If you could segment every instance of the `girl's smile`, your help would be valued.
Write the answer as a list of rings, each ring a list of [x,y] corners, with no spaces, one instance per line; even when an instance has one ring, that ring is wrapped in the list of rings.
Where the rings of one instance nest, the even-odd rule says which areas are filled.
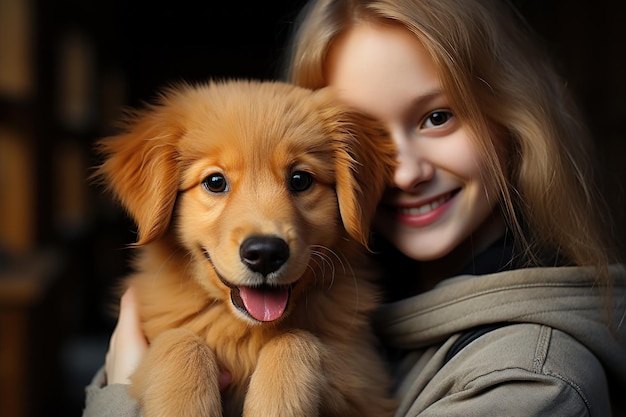
[[[423,201],[411,203],[401,203],[394,205],[382,203],[381,206],[385,209],[395,211],[398,221],[405,224],[410,227],[425,227],[437,221],[447,210],[454,203],[454,198],[460,190],[451,191],[430,199],[427,201]]]

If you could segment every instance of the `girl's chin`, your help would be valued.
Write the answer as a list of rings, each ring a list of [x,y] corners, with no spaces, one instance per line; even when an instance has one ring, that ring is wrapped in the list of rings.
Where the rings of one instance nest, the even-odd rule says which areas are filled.
[[[438,247],[434,245],[430,245],[427,247],[417,246],[401,242],[393,243],[404,255],[414,260],[421,262],[429,262],[439,260],[447,256],[451,252],[447,246]]]
[[[396,248],[406,256],[416,261],[425,262],[437,260],[443,258],[453,251],[457,243],[451,240],[445,239],[443,234],[435,230],[429,231],[422,231],[414,229],[407,230],[396,223],[384,223],[380,222],[375,228],[376,232],[380,234],[387,242]]]

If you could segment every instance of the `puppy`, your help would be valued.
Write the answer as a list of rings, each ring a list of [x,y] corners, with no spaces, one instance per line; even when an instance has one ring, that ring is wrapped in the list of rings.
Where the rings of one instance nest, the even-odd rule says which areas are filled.
[[[225,81],[193,86],[186,84],[167,90],[156,103],[129,116],[123,133],[98,142],[104,158],[96,173],[118,198],[138,225],[136,272],[124,282],[136,288],[143,327],[151,346],[131,379],[131,394],[138,400],[144,416],[308,416],[383,416],[392,414],[394,403],[388,396],[390,384],[384,364],[377,355],[376,342],[367,317],[378,304],[375,282],[378,276],[366,257],[369,229],[381,193],[392,177],[395,151],[390,138],[373,121],[338,104],[329,89],[313,91],[277,82]],[[233,380],[222,393],[218,388],[219,369],[229,372]]]

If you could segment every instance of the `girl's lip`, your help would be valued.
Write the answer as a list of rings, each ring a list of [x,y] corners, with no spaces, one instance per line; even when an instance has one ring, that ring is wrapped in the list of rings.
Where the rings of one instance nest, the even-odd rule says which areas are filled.
[[[385,205],[385,207],[393,211],[398,221],[407,225],[417,227],[423,227],[432,224],[444,214],[450,206],[454,198],[461,190],[457,189],[438,196],[429,200],[411,204]]]

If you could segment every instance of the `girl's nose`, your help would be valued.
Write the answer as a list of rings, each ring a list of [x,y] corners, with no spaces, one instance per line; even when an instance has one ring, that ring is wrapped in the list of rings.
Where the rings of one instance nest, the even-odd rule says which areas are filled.
[[[424,154],[418,149],[415,143],[411,143],[407,140],[395,140],[397,147],[397,154],[398,164],[394,176],[394,184],[400,189],[406,192],[414,192],[422,184],[431,180],[435,172],[434,167]]]

